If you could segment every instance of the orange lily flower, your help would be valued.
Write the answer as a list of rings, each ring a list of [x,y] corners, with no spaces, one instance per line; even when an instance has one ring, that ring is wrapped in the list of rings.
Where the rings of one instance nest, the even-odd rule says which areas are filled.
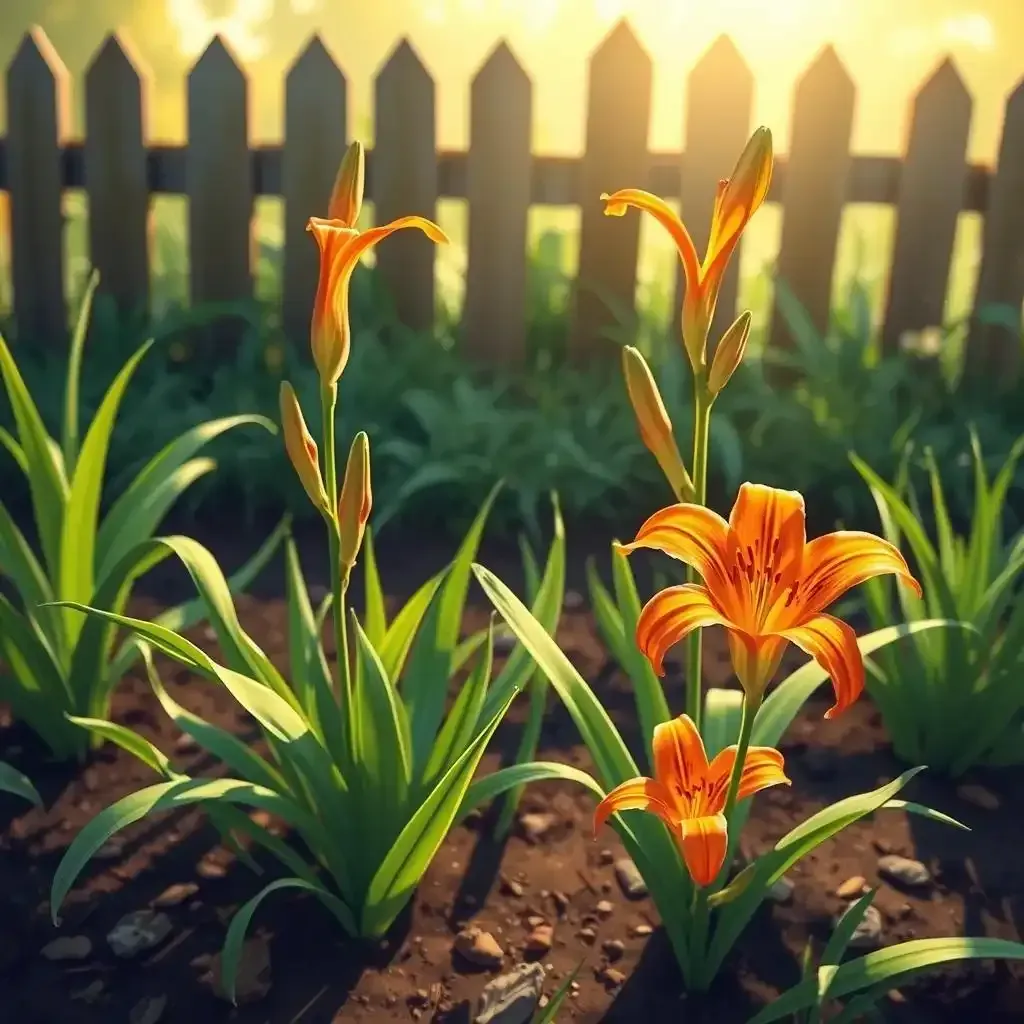
[[[387,236],[403,228],[417,228],[435,243],[447,243],[449,239],[435,222],[419,216],[402,217],[384,225],[361,231],[355,227],[361,209],[363,186],[363,156],[361,144],[354,142],[350,147],[340,170],[329,205],[327,218],[310,218],[307,225],[319,247],[320,269],[311,326],[311,343],[313,358],[324,386],[335,386],[348,361],[351,339],[348,305],[348,293],[351,276],[363,254]]]
[[[697,569],[705,583],[670,587],[655,595],[641,611],[636,630],[637,644],[660,676],[666,651],[696,628],[719,624],[727,630],[733,668],[749,699],[760,701],[789,641],[816,660],[832,679],[836,701],[825,717],[833,718],[855,702],[864,686],[864,665],[852,627],[823,611],[849,589],[881,574],[896,574],[920,596],[921,588],[898,549],[870,533],[840,530],[806,542],[804,501],[800,493],[749,483],[742,484],[728,522],[711,510],[695,504],[679,504],[658,511],[642,525],[633,543],[617,547],[625,555],[640,547],[659,550]]]
[[[685,284],[682,315],[683,341],[694,370],[704,370],[707,338],[725,271],[744,229],[767,195],[770,185],[773,162],[771,133],[763,126],[754,133],[740,157],[731,177],[719,182],[707,250],[703,260],[699,258],[696,248],[685,225],[664,200],[640,189],[623,189],[600,197],[606,204],[605,215],[622,216],[630,206],[649,213],[670,232],[682,262]]]
[[[622,783],[606,795],[595,810],[594,830],[595,834],[612,813],[628,810],[647,810],[661,818],[670,829],[679,846],[690,874],[697,885],[706,886],[712,883],[721,869],[728,847],[727,824],[724,812],[728,786],[735,765],[737,750],[735,745],[725,748],[709,762],[703,742],[692,720],[685,714],[655,727],[652,739],[654,778],[639,777]],[[784,758],[778,750],[768,747],[750,747],[745,757],[737,794],[737,803],[770,786],[791,783],[784,771]]]

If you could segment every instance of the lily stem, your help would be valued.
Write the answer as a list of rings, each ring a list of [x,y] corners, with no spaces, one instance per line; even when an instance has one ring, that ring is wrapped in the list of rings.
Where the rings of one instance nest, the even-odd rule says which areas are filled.
[[[347,582],[341,577],[339,524],[337,518],[338,489],[335,430],[335,413],[337,398],[337,389],[335,385],[321,386],[321,402],[323,430],[325,483],[330,511],[329,530],[329,553],[333,602],[332,612],[337,652],[337,658],[341,675],[341,690],[345,697],[347,705],[351,707],[351,686],[349,656],[348,652],[345,601]]]
[[[707,474],[711,408],[712,400],[707,391],[706,370],[696,371],[694,379],[695,412],[693,457],[692,461],[695,502],[703,507],[707,499]],[[686,710],[699,732],[701,728],[703,707],[701,679],[702,665],[702,629],[696,629],[687,638],[687,685]],[[690,566],[687,571],[687,583],[699,582],[696,571]]]
[[[756,716],[761,703],[760,699],[754,700],[745,696],[742,706],[740,729],[735,760],[728,787],[723,812],[728,821],[736,805],[744,763],[749,749]]]

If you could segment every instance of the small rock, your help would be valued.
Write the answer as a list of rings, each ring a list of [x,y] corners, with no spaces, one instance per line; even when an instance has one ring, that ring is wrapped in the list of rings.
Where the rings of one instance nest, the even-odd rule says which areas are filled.
[[[528,927],[532,929],[547,923],[544,917],[533,913],[526,918],[526,923]]]
[[[124,846],[123,840],[116,838],[109,840],[100,847],[93,856],[93,860],[106,861],[110,861],[120,859],[122,855]]]
[[[130,1024],[157,1024],[162,1018],[169,998],[165,995],[159,995],[154,997],[145,997],[135,1004],[130,1012],[129,1018]]]
[[[518,641],[515,635],[510,630],[495,630],[493,638],[493,650],[494,654],[509,654],[515,647]]]
[[[600,900],[595,906],[595,912],[599,918],[606,919],[611,916],[614,910],[614,904],[608,900]]]
[[[614,860],[614,854],[612,850],[606,848],[601,850],[598,856],[598,865],[605,866],[612,864]]]
[[[584,597],[577,591],[570,589],[564,593],[563,606],[566,611],[577,611],[583,609],[586,604]]]
[[[501,881],[501,890],[507,895],[515,897],[522,897],[525,891],[523,885],[519,882],[513,879],[503,877]]]
[[[97,1002],[102,995],[105,989],[105,982],[101,979],[97,978],[92,981],[82,989],[72,993],[71,998],[76,1001],[80,1001],[90,1005]]]
[[[780,904],[785,904],[792,898],[795,887],[794,883],[784,875],[770,885],[767,896],[773,902]]]
[[[564,893],[556,891],[551,893],[551,898],[554,905],[559,916],[563,916],[568,910],[570,903],[570,898]]]
[[[130,958],[157,946],[169,936],[172,930],[172,922],[166,914],[146,909],[127,914],[119,921],[107,936],[107,941],[114,955],[121,958]]]
[[[612,967],[605,967],[597,972],[597,979],[605,984],[609,988],[619,987],[625,982],[626,978],[625,974],[621,971]]]
[[[645,923],[641,923],[634,926],[631,930],[631,935],[635,937],[647,937],[653,934],[654,928],[649,924]]]
[[[272,978],[269,945],[266,939],[258,935],[244,943],[235,982],[235,1001],[239,1006],[255,1002],[265,997],[270,991]],[[221,955],[217,954],[212,960],[209,972],[205,976],[203,980],[212,987],[218,998],[227,1001],[231,1000],[223,984]]]
[[[877,865],[879,874],[888,880],[899,885],[915,888],[919,888],[930,884],[931,876],[926,866],[921,862],[894,854],[888,854],[880,858]]]
[[[591,945],[596,939],[597,933],[592,927],[586,926],[581,928],[577,934],[580,939],[586,944]]]
[[[529,812],[519,816],[519,824],[525,838],[532,843],[538,843],[548,831],[557,823],[556,815],[546,812]]]
[[[620,940],[616,939],[608,939],[602,945],[602,950],[611,962],[619,960],[624,955],[625,949],[624,943]]]
[[[983,786],[975,784],[963,784],[957,788],[956,793],[959,798],[966,802],[985,810],[994,811],[1000,807],[1000,800],[998,796]]]
[[[854,930],[849,943],[849,947],[855,949],[872,949],[877,948],[881,945],[882,919],[880,912],[875,906],[871,905],[867,909],[862,919]],[[835,923],[838,924],[851,909],[849,907],[838,916]]]
[[[627,897],[631,899],[640,899],[647,895],[648,889],[637,867],[630,858],[624,857],[614,862],[614,871],[620,886]]]
[[[168,908],[178,906],[185,902],[198,892],[199,886],[195,883],[190,882],[171,885],[155,898],[152,905],[157,908]]]
[[[550,951],[553,943],[553,927],[548,924],[537,924],[525,941],[524,949],[527,954],[535,956],[540,956]]]
[[[453,949],[469,963],[486,968],[493,968],[501,966],[505,953],[491,934],[477,927],[471,927],[460,932],[456,937],[453,944]]]
[[[521,964],[516,969],[491,980],[485,985],[478,998],[473,1019],[474,1024],[527,1024],[532,1018],[538,1006],[542,992],[545,976],[545,970],[539,963]]]
[[[196,870],[197,874],[202,878],[209,880],[221,879],[225,877],[227,873],[227,869],[225,865],[213,859],[205,858],[198,863]]]
[[[861,876],[853,876],[843,881],[835,890],[835,895],[841,899],[847,900],[859,898],[865,892],[867,884],[866,879]]]
[[[53,940],[41,949],[41,956],[53,962],[81,961],[88,958],[92,951],[92,942],[87,936],[62,936]]]
[[[183,733],[175,741],[173,749],[177,753],[188,753],[197,750],[199,746],[198,742],[190,735]]]

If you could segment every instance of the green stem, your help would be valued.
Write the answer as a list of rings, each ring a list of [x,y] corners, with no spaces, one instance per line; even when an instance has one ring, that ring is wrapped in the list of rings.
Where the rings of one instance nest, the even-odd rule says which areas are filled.
[[[730,778],[723,813],[728,821],[736,804],[744,764],[749,748],[755,720],[761,703],[761,699],[753,700],[745,697],[742,706],[740,730],[737,746],[736,758]]]
[[[337,517],[338,488],[335,428],[335,414],[337,398],[337,386],[321,386],[322,427],[323,431],[325,484],[331,518],[329,524],[329,552],[331,579],[331,589],[333,597],[332,613],[339,668],[341,675],[341,689],[350,707],[351,693],[350,667],[345,616],[345,595],[348,581],[342,578],[340,559],[340,538]]]
[[[713,401],[707,392],[706,371],[695,372],[694,385],[695,407],[694,440],[692,466],[696,505],[705,505],[707,498],[707,473],[711,407]],[[696,629],[689,636],[687,642],[687,685],[686,710],[699,732],[701,728],[703,706],[701,681],[702,665],[702,630]],[[697,573],[691,566],[687,572],[687,582],[694,583],[698,581]]]

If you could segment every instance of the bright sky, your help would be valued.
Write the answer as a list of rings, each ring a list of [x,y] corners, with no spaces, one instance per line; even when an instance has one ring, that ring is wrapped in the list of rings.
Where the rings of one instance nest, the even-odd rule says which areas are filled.
[[[318,24],[348,77],[357,124],[367,125],[373,74],[401,34],[408,34],[438,81],[439,132],[443,146],[465,144],[467,83],[499,37],[506,36],[536,83],[535,106],[539,146],[548,151],[572,152],[581,146],[586,57],[618,18],[627,15],[656,63],[652,146],[668,149],[680,145],[684,78],[687,70],[720,32],[730,33],[757,76],[756,119],[772,127],[780,150],[786,149],[790,98],[795,80],[824,44],[833,43],[859,88],[854,145],[858,151],[894,151],[905,134],[907,100],[945,54],[952,54],[976,101],[971,155],[988,162],[995,153],[1005,96],[1024,73],[1024,50],[1010,41],[1024,39],[1024,0],[370,0],[194,0],[164,0],[181,49],[197,55],[215,32],[222,32],[246,64],[278,73],[254,76],[254,105],[277,108],[281,69],[293,55],[275,52],[276,27],[288,18],[285,8]]]

